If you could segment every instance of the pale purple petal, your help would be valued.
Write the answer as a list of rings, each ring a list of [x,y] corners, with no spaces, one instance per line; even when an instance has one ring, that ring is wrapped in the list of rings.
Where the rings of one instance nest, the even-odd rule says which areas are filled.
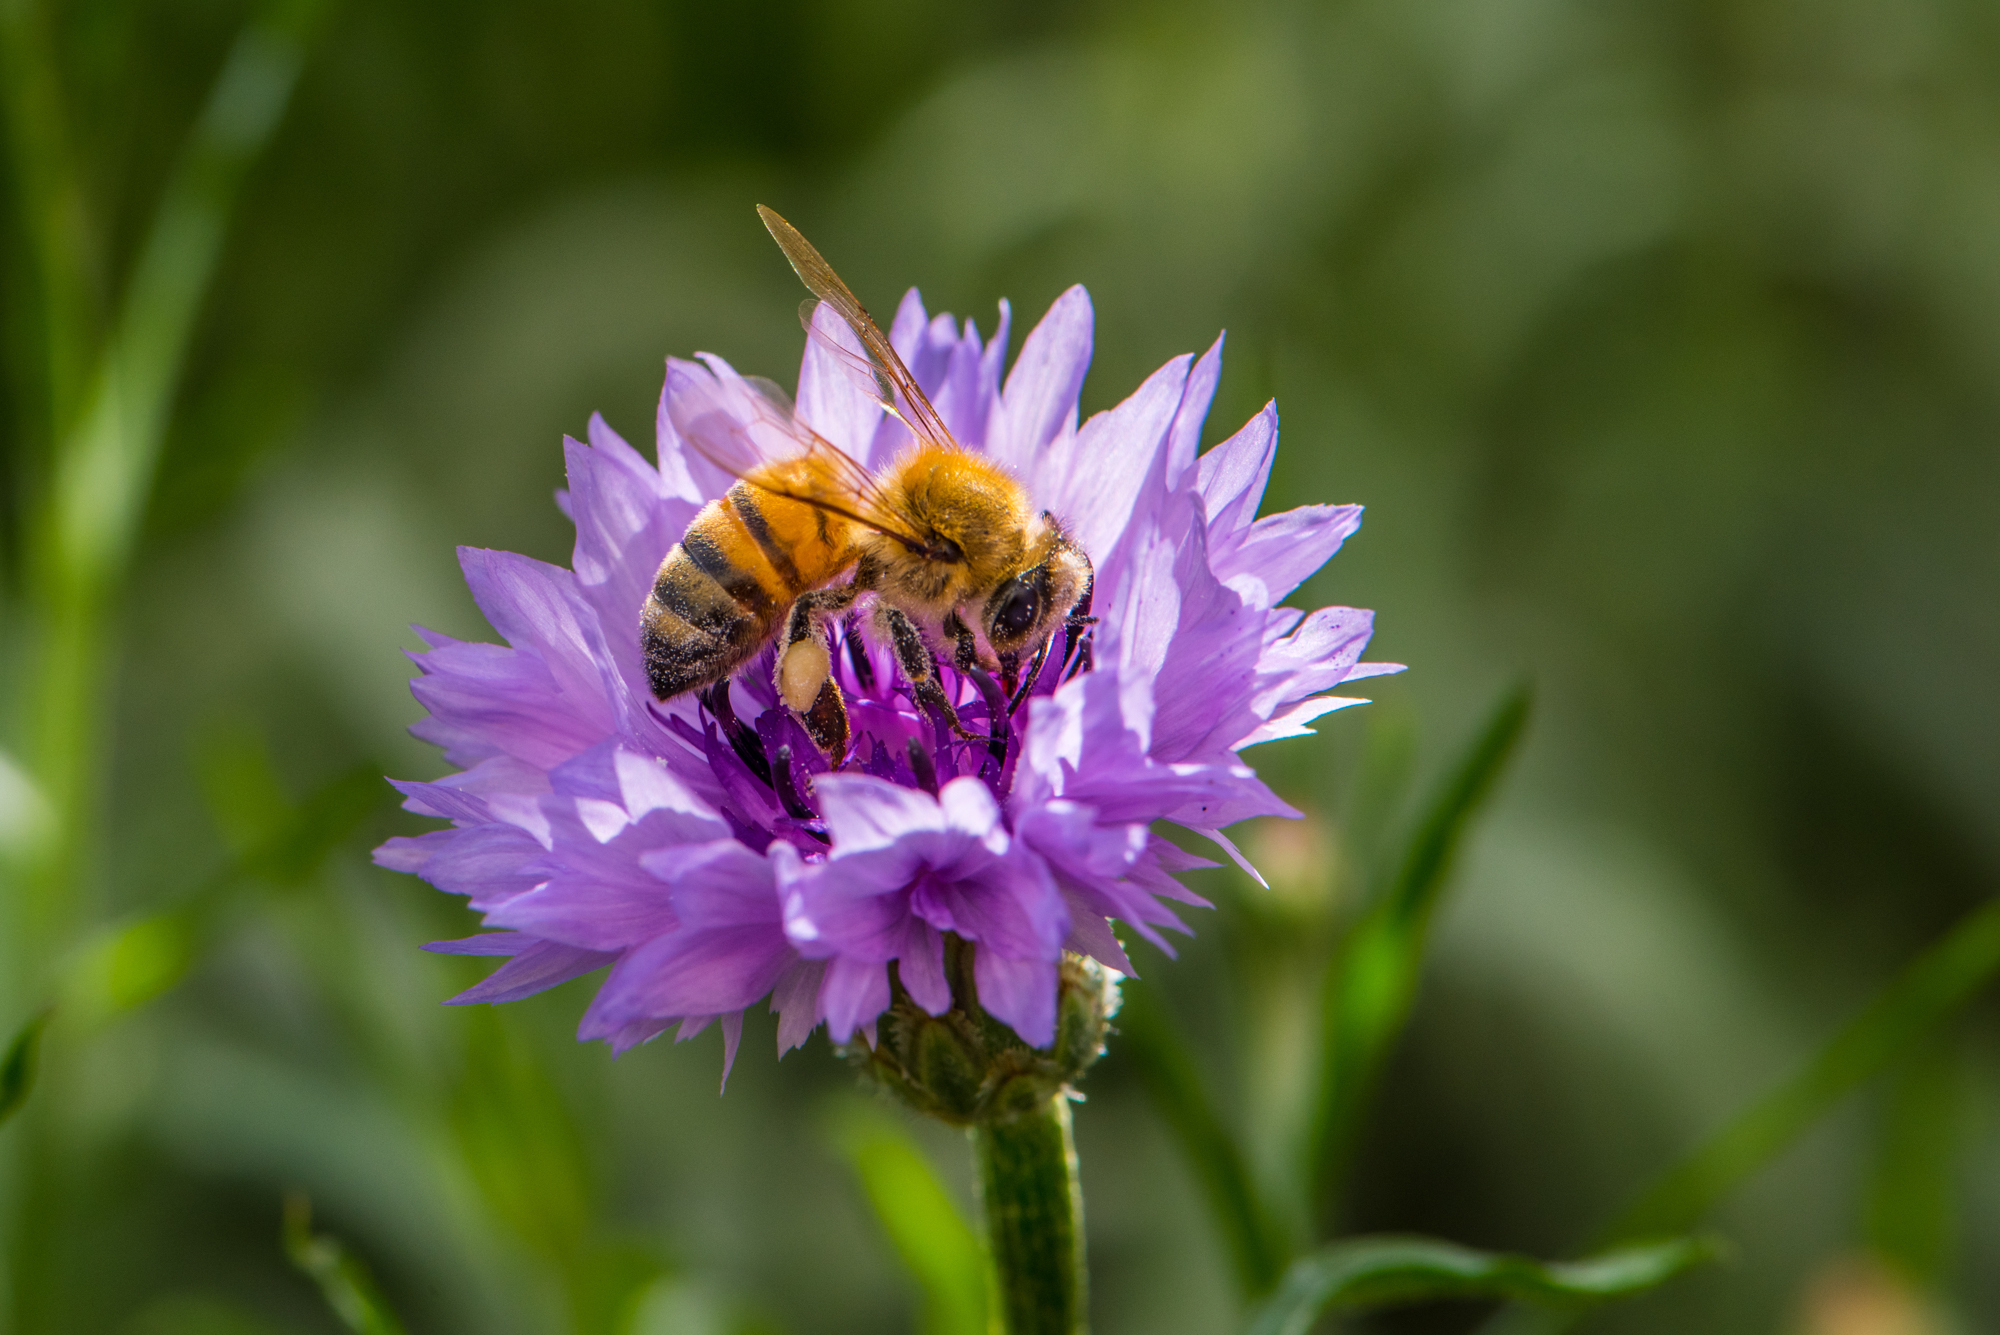
[[[1168,489],[1177,489],[1184,485],[1186,476],[1195,463],[1202,428],[1219,382],[1223,336],[1219,337],[1195,364],[1188,377],[1184,393],[1169,432],[1164,483]]]
[[[572,572],[508,552],[461,547],[460,561],[473,596],[488,621],[515,649],[535,655],[547,669],[564,702],[574,714],[604,736],[615,729],[621,712],[613,701],[620,685],[612,676],[597,619],[578,594]]]
[[[1076,892],[1065,890],[1064,894],[1071,911],[1071,932],[1064,944],[1066,950],[1089,956],[1109,968],[1130,977],[1138,976],[1107,918],[1091,909]]]
[[[982,1007],[1007,1024],[1032,1047],[1045,1048],[1053,1043],[1057,988],[1057,969],[1054,960],[1009,957],[989,949],[976,953],[975,976]]]
[[[1234,538],[1254,522],[1268,479],[1278,439],[1278,417],[1274,402],[1269,404],[1234,435],[1198,458],[1195,486],[1203,498],[1209,526],[1212,549],[1218,552],[1234,550]]]
[[[724,1065],[719,1087],[719,1093],[726,1093],[726,1084],[741,1043],[743,1014],[740,1009],[720,1017],[720,1026],[724,1039]]]
[[[430,953],[488,957],[512,957],[538,942],[538,938],[524,933],[503,931],[482,933],[472,937],[427,943],[421,949]]]
[[[547,878],[540,866],[546,850],[530,834],[512,825],[496,823],[437,831],[418,836],[394,838],[377,850],[376,861],[389,869],[414,873],[446,893],[467,896],[473,908],[483,911],[496,908],[533,889]]]
[[[891,847],[911,829],[943,830],[947,819],[937,799],[920,790],[899,786],[870,776],[845,774],[828,777],[815,785],[824,818],[837,850],[844,852]]]
[[[1039,454],[1066,429],[1073,429],[1081,386],[1091,356],[1094,315],[1087,293],[1078,285],[1062,294],[1027,338],[1002,393],[1002,402],[987,439],[987,452],[1025,478],[1034,478]]]
[[[613,969],[594,1003],[609,1018],[665,1017],[738,1011],[764,997],[797,958],[774,923],[764,927],[731,927],[662,935],[627,952]]]
[[[1306,578],[1319,569],[1360,526],[1363,508],[1357,505],[1303,507],[1258,520],[1235,548],[1214,562],[1214,574],[1220,579],[1243,592],[1247,600],[1268,608],[1290,594]]]
[[[553,673],[537,655],[500,646],[453,642],[411,656],[423,674],[409,683],[412,693],[430,716],[412,727],[412,734],[443,747],[450,762],[464,767],[503,754],[534,768],[549,769],[603,737],[601,711],[565,697]]]
[[[495,818],[487,801],[479,793],[445,784],[390,780],[391,785],[405,796],[404,809],[417,814],[445,818],[462,825],[487,823]]]
[[[614,955],[584,950],[514,933],[494,933],[459,941],[431,943],[424,948],[432,952],[483,955],[505,953],[513,958],[480,983],[448,1000],[447,1005],[494,1004],[521,999],[598,969],[614,959]],[[499,949],[503,937],[507,948]]]
[[[1114,586],[1120,574],[1120,557],[1127,533],[1144,524],[1164,497],[1171,429],[1184,398],[1192,358],[1182,355],[1155,372],[1137,391],[1114,409],[1093,416],[1077,434],[1050,447],[1037,477],[1037,501],[1070,521],[1071,535],[1098,565],[1099,579]]]
[[[790,967],[773,987],[770,1008],[780,1016],[777,1038],[779,1056],[803,1044],[819,1022],[817,1003],[826,967],[824,961],[801,960]]]
[[[677,925],[666,887],[649,877],[635,876],[613,881],[569,874],[551,877],[541,887],[496,905],[486,918],[489,924],[535,934],[546,939],[593,950],[616,951],[651,940]]]
[[[828,962],[818,1001],[819,1016],[827,1024],[829,1036],[836,1042],[847,1042],[864,1022],[870,1022],[888,1006],[890,998],[886,969],[881,963],[848,957],[838,957]]]
[[[930,1014],[939,1015],[950,1009],[952,1002],[948,980],[945,973],[942,936],[930,924],[919,922],[898,958],[898,978],[912,998]]]
[[[991,403],[982,380],[983,348],[976,326],[968,319],[961,334],[948,341],[948,355],[939,386],[932,396],[934,406],[958,443],[972,449],[983,446]]]
[[[822,301],[815,309],[798,381],[797,409],[801,419],[840,449],[864,461],[870,456],[877,427],[884,414],[871,389],[860,378],[867,359],[858,339],[833,308]]]

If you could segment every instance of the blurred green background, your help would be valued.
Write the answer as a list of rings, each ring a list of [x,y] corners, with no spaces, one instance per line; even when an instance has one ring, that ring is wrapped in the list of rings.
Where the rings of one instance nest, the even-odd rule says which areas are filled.
[[[0,1031],[62,995],[30,1102],[4,1130],[7,1332],[242,1335],[341,1328],[280,1245],[280,1199],[300,1188],[415,1332],[668,1334],[917,1330],[921,1309],[849,1161],[883,1118],[821,1039],[774,1064],[770,1017],[755,1017],[725,1098],[716,1036],[610,1057],[571,1038],[587,983],[496,1011],[438,1007],[484,968],[415,949],[473,926],[458,902],[368,864],[371,843],[421,828],[371,776],[434,777],[440,759],[409,736],[409,622],[488,639],[455,571],[457,543],[568,560],[559,442],[596,412],[648,449],[663,356],[706,349],[788,382],[800,351],[797,286],[750,206],[787,213],[879,312],[908,287],[990,329],[997,298],[1015,303],[1015,341],[1070,282],[1088,285],[1099,316],[1085,411],[1113,405],[1164,359],[1230,332],[1211,442],[1275,395],[1285,432],[1268,506],[1362,500],[1367,527],[1294,601],[1378,608],[1375,656],[1413,666],[1311,740],[1252,754],[1310,822],[1247,835],[1275,888],[1216,871],[1184,957],[1137,956],[1268,1175],[1280,1172],[1313,1037],[1310,964],[1411,805],[1511,679],[1537,685],[1535,728],[1465,856],[1413,1019],[1366,1132],[1345,1228],[1433,1231],[1475,1245],[1571,1256],[1652,1176],[1802,1058],[1869,994],[1995,887],[2000,847],[2000,10],[1962,0],[1397,0],[931,5],[912,0],[334,2],[294,35],[299,80],[227,212],[125,578],[108,580],[89,671],[75,803],[46,792],[47,648],[62,636],[38,553],[61,438],[88,397],[64,356],[113,330],[167,185],[251,8],[228,1],[7,0],[0,434],[0,853],[10,900]],[[2000,1053],[1988,1004],[1940,1029],[1736,1195],[1714,1219],[1731,1261],[1591,1320],[1589,1329],[1887,1335],[2000,1328]],[[1163,1122],[1115,1044],[1077,1113],[1100,1334],[1229,1330],[1238,1319],[1226,1257]],[[1461,1303],[1356,1322],[1381,1332],[1472,1330],[1485,1310]],[[963,1144],[911,1129],[968,1201]]]

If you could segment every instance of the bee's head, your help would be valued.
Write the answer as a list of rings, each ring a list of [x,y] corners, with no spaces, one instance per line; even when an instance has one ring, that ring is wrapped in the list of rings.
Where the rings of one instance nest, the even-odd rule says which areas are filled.
[[[1093,574],[1090,560],[1051,516],[1043,514],[1044,530],[1030,550],[1031,565],[1001,580],[988,597],[980,615],[987,640],[1003,663],[1039,645],[1084,595]]]

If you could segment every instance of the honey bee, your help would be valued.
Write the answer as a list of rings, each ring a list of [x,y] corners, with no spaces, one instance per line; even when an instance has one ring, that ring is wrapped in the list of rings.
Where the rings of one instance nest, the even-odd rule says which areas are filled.
[[[863,626],[868,637],[886,645],[919,706],[970,739],[939,679],[938,652],[980,685],[988,709],[991,748],[1001,755],[1008,715],[1035,685],[1058,627],[1067,628],[1064,661],[1077,654],[1079,636],[1091,619],[1092,563],[1054,515],[1036,512],[1019,480],[994,461],[960,446],[864,307],[811,244],[777,213],[759,205],[759,215],[808,289],[840,316],[865,352],[865,360],[828,344],[868,384],[874,397],[909,428],[915,443],[875,474],[799,420],[781,392],[766,382],[756,421],[702,409],[699,393],[676,397],[674,425],[696,450],[738,479],[721,498],[707,503],[662,562],[640,620],[650,686],[660,700],[720,684],[775,639],[777,692],[837,767],[845,758],[850,735],[844,699],[831,674],[828,629],[868,595]]]

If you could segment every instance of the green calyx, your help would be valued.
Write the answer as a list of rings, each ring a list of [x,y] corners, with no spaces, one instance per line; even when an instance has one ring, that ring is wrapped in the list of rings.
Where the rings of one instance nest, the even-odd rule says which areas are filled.
[[[892,1004],[879,1020],[875,1045],[856,1042],[849,1050],[856,1064],[918,1112],[956,1125],[973,1126],[1008,1121],[1044,1108],[1053,1096],[1072,1087],[1101,1053],[1120,999],[1114,976],[1086,957],[1065,953],[1058,968],[1059,988],[1055,1039],[1049,1048],[1035,1049],[980,1007],[974,975],[974,945],[952,934],[946,938],[945,963],[954,1005],[942,1015],[930,1015],[908,995],[891,964]]]

